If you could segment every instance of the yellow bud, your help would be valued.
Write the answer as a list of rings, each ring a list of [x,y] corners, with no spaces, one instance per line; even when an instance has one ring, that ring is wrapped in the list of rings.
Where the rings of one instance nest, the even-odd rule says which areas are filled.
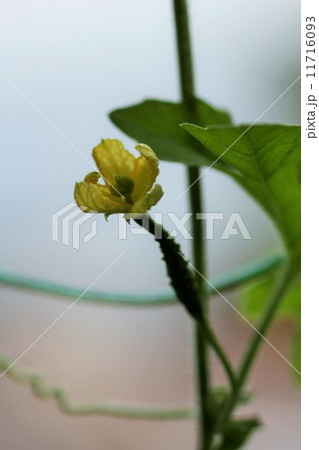
[[[86,175],[84,179],[85,182],[90,183],[96,184],[98,181],[100,177],[100,174],[98,172],[94,171]]]

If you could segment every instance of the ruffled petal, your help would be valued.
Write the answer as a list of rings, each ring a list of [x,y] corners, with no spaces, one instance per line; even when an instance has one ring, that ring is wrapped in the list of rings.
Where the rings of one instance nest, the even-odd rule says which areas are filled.
[[[159,173],[159,169],[158,167],[159,163],[158,159],[152,149],[148,146],[144,144],[139,144],[135,147],[137,151],[138,150],[141,156],[137,158],[136,163],[135,169],[132,175],[132,177],[135,183],[135,187],[132,195],[133,201],[137,201],[141,199],[149,192],[153,185]]]
[[[115,184],[115,176],[125,176],[130,177],[135,168],[136,162],[136,158],[124,148],[122,142],[116,139],[102,139],[100,144],[93,149],[93,157],[108,187],[110,183],[113,187]]]
[[[156,184],[151,191],[152,192],[147,193],[143,198],[135,202],[132,206],[130,210],[130,213],[138,214],[142,214],[148,211],[152,206],[156,205],[163,195],[164,194],[161,186],[157,184]]]
[[[126,204],[122,198],[118,198],[113,196],[106,190],[104,186],[97,184],[83,182],[75,183],[74,195],[77,205],[81,208],[83,212],[90,213],[98,212],[100,213],[104,213],[108,215],[115,213],[124,213],[129,210],[131,205]]]

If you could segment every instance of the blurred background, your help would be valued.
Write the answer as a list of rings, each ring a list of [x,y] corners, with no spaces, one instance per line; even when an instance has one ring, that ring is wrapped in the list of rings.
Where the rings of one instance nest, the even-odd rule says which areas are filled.
[[[150,236],[129,236],[125,241],[118,240],[118,217],[111,217],[108,224],[98,216],[98,235],[77,250],[51,240],[51,216],[73,200],[73,184],[93,169],[46,121],[50,122],[90,162],[91,150],[102,137],[120,138],[130,150],[135,144],[114,127],[106,117],[107,111],[151,98],[178,101],[179,93],[172,8],[170,0],[77,0],[26,0],[12,0],[3,5],[0,21],[1,38],[0,101],[1,150],[0,189],[2,193],[0,270],[71,284],[85,290],[122,252],[127,251],[119,262],[94,285],[94,289],[115,292],[152,292],[168,288],[165,268],[157,247]],[[192,405],[194,396],[191,324],[182,307],[124,308],[88,305],[80,301],[18,362],[33,370],[40,370],[51,383],[62,383],[75,401],[105,400],[150,405]],[[197,93],[212,104],[229,109],[236,123],[252,123],[299,75],[299,0],[288,0],[212,2],[208,0],[189,0]],[[104,417],[73,418],[60,413],[52,401],[42,402],[32,396],[29,389],[3,377],[0,381],[0,447],[6,450],[34,449],[123,450],[195,449],[196,425],[190,421],[172,422],[131,421]],[[231,212],[239,212],[253,239],[245,241],[240,235],[220,240],[226,222],[216,224],[215,239],[208,244],[210,276],[221,274],[281,246],[271,222],[254,202],[229,178],[212,169],[203,178],[206,211],[224,213],[226,221]],[[259,414],[265,426],[249,441],[248,449],[300,449],[299,388],[294,384],[290,368],[269,346],[264,345],[248,385],[256,393],[253,401],[243,412]],[[17,358],[69,304],[67,300],[0,287],[0,352]],[[252,331],[220,297],[212,299],[212,322],[234,362],[238,361],[245,341]],[[187,196],[177,199],[187,185],[183,166],[163,162],[159,180],[166,194],[153,211],[176,212],[180,217],[188,209]],[[262,117],[262,122],[299,123],[300,109],[298,82]],[[275,324],[269,335],[269,341],[285,355],[289,356],[289,338],[294,325],[286,321]],[[224,380],[222,372],[212,359],[213,378],[218,384]],[[185,254],[190,255],[190,240],[182,242]],[[226,297],[235,304],[239,300],[233,292]],[[28,102],[41,113],[42,118]]]

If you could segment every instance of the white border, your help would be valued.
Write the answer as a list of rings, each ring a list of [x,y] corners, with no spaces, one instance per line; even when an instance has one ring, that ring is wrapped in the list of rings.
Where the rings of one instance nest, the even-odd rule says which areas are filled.
[[[306,47],[305,40],[305,25],[307,16],[314,16],[316,20],[316,54],[316,75],[312,92],[319,98],[319,12],[318,1],[312,0],[302,0],[301,9],[301,72],[302,76],[301,105],[302,163],[302,282],[302,407],[302,449],[307,450],[315,448],[318,434],[318,417],[317,408],[319,404],[319,371],[316,365],[318,356],[319,304],[318,286],[319,274],[319,268],[318,257],[319,253],[318,234],[319,216],[318,212],[319,202],[319,137],[311,140],[307,138],[307,97],[309,93],[309,81],[306,77],[305,62]],[[319,136],[319,107],[316,113],[316,132]]]

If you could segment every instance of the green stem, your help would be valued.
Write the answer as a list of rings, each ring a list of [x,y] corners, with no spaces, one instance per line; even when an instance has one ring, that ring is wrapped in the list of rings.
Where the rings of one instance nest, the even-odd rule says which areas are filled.
[[[176,298],[173,292],[143,293],[132,294],[124,293],[115,293],[90,290],[83,295],[84,289],[52,282],[52,281],[23,276],[5,272],[0,272],[0,285],[16,289],[20,289],[43,293],[65,298],[75,299],[81,296],[81,301],[99,304],[103,304],[131,306],[159,306],[171,305],[176,303]],[[223,275],[210,279],[210,285],[206,283],[207,293],[212,294],[217,292],[210,286],[212,285],[220,292],[236,288],[268,274],[282,264],[283,259],[280,255],[276,255],[257,260],[252,262]]]
[[[205,315],[200,327],[202,327],[204,339],[208,341],[214,349],[216,353],[223,365],[228,376],[231,387],[234,389],[236,388],[236,377],[234,371],[230,362],[227,356],[221,346],[217,338],[210,325],[209,321]]]
[[[292,272],[290,262],[288,262],[281,273],[259,325],[256,327],[257,331],[254,331],[242,360],[238,373],[236,386],[231,395],[229,400],[219,418],[214,429],[215,435],[219,433],[222,434],[225,427],[239,398],[242,389],[247,379],[250,370],[266,334],[283,297],[290,283]],[[223,447],[223,442],[216,447],[221,450]]]
[[[291,278],[291,268],[289,263],[288,263],[281,274],[268,305],[258,327],[257,326],[258,333],[254,332],[242,361],[239,371],[238,380],[238,385],[241,386],[245,381],[249,371],[259,349],[260,345],[263,341],[263,336],[266,334],[274,316],[286,291],[290,284]]]
[[[57,385],[49,386],[41,375],[29,371],[15,364],[13,365],[10,359],[0,354],[0,371],[4,371],[0,376],[1,378],[4,373],[14,381],[21,384],[27,385],[31,388],[34,395],[41,399],[53,399],[60,410],[69,415],[79,416],[86,415],[102,415],[121,418],[145,420],[180,420],[193,419],[196,415],[191,409],[183,408],[149,408],[141,406],[131,406],[108,404],[76,404],[70,400],[67,393],[62,387]]]
[[[201,323],[195,322],[195,360],[197,372],[197,384],[198,400],[200,412],[199,422],[200,430],[200,448],[204,449],[208,449],[210,438],[211,428],[210,407],[209,403],[210,395],[210,380],[209,361],[208,346],[206,341],[207,335],[207,327],[202,325],[207,322],[205,321],[208,314],[208,297],[204,285],[203,278],[196,273],[195,278],[199,294],[203,307],[203,318]],[[193,250],[193,261],[194,265],[203,276],[206,276],[206,253],[202,221],[196,220],[196,212],[202,212],[202,201],[201,197],[200,184],[196,183],[190,191],[190,203],[192,214]],[[198,169],[192,168],[188,168],[188,181],[190,185],[199,176]],[[216,345],[217,340],[209,340],[212,347],[216,350]],[[217,355],[221,357],[222,352]],[[223,363],[223,358],[220,359]]]
[[[195,96],[190,34],[187,6],[186,0],[174,0],[174,5],[176,36],[179,64],[179,70],[181,91],[183,102],[190,121],[194,114],[194,102]],[[208,349],[201,324],[195,323],[195,353],[197,374],[198,394],[198,399],[200,414],[199,421],[200,437],[199,448],[203,450],[208,449],[211,425],[208,399],[209,401],[210,382]],[[193,262],[196,268],[205,276],[206,274],[206,263],[203,227],[201,221],[196,221],[195,212],[202,212],[201,186],[197,181],[190,192],[190,202],[192,214],[193,252]],[[197,285],[205,315],[207,307],[207,297],[201,277],[196,275],[197,280]],[[199,169],[191,166],[188,170],[188,181],[189,185],[199,178]]]
[[[179,65],[179,72],[181,92],[183,101],[191,111],[192,109],[195,96],[193,69],[191,48],[191,44],[187,5],[187,0],[173,0],[174,7],[175,25],[177,46]]]

